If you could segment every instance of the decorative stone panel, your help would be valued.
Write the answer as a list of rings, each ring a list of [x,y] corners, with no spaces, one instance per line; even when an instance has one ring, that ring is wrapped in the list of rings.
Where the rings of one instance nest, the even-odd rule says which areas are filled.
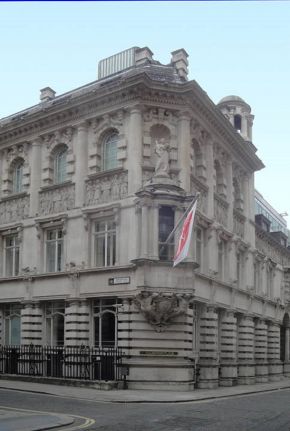
[[[103,174],[89,179],[86,183],[86,192],[85,205],[88,206],[97,205],[102,203],[106,203],[122,199],[126,197],[128,193],[128,177],[127,172],[121,172],[112,174],[112,172],[105,175]]]
[[[199,198],[197,203],[197,207],[202,213],[206,214],[207,212],[207,195],[208,187],[206,186],[202,183],[196,178],[192,176],[191,179],[191,190],[193,194],[200,193]]]
[[[23,196],[19,197],[11,198],[0,201],[0,224],[4,224],[19,221],[29,217],[29,196]]]
[[[39,192],[39,215],[45,215],[58,213],[65,212],[74,208],[75,196],[75,188],[74,184],[56,186]]]

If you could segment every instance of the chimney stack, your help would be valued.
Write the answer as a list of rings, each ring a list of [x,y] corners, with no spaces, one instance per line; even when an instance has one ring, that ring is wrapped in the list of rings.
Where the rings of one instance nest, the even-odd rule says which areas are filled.
[[[55,96],[56,92],[52,89],[50,87],[46,87],[40,90],[40,101],[43,102],[49,101],[55,98]]]
[[[179,76],[185,80],[187,80],[188,70],[187,65],[188,67],[188,59],[187,61],[188,56],[187,52],[182,48],[174,51],[170,54],[172,54],[171,62],[175,67],[177,71]]]

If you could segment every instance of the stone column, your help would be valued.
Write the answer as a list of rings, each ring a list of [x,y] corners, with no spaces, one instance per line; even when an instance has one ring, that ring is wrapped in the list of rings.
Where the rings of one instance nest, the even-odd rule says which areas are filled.
[[[232,232],[233,230],[234,225],[233,218],[234,200],[233,193],[233,178],[232,161],[230,158],[227,162],[226,172],[227,178],[227,192],[229,204],[228,211],[228,224],[227,226],[229,231]]]
[[[0,345],[4,345],[5,343],[4,325],[4,314],[2,309],[0,309]]]
[[[85,199],[85,179],[87,174],[88,168],[88,140],[87,136],[88,132],[87,123],[83,123],[78,126],[77,130],[76,149],[76,157],[75,186],[75,206],[80,208],[84,205]]]
[[[253,223],[255,218],[254,209],[254,174],[250,174],[244,178],[244,213],[246,217],[245,224],[245,241],[250,243],[253,248],[255,248],[255,228]]]
[[[180,114],[178,121],[178,144],[179,162],[180,172],[179,176],[180,182],[180,186],[188,193],[190,193],[190,149],[191,145],[190,138],[190,117],[188,113],[184,112]]]
[[[203,310],[200,319],[199,332],[200,330],[199,339],[200,339],[199,348],[198,376],[197,383],[198,388],[214,388],[218,387],[218,375],[219,371],[218,362],[218,314],[214,307],[206,306]]]
[[[237,319],[232,311],[224,311],[221,316],[220,337],[220,380],[219,382],[220,386],[234,386],[237,382]]]
[[[213,144],[211,140],[209,140],[206,145],[206,154],[207,176],[207,182],[209,189],[208,188],[207,203],[207,210],[208,210],[207,214],[209,218],[213,219],[214,217],[214,181],[213,177],[214,169],[214,159],[213,148]]]
[[[245,315],[240,318],[238,325],[238,384],[251,384],[255,383],[254,351],[254,325],[253,318]]]
[[[30,217],[35,217],[39,210],[39,190],[41,186],[41,140],[39,137],[32,142],[31,149],[31,154],[30,163],[31,169],[30,192],[30,204],[29,213]]]
[[[143,203],[141,211],[142,211],[141,216],[141,257],[144,258],[148,258],[148,211],[148,207],[146,203]]]
[[[42,329],[43,322],[43,311],[39,303],[25,302],[21,311],[21,344],[31,345],[29,344],[38,345],[42,345],[43,341],[43,327]]]
[[[118,310],[118,327],[117,342],[118,346],[122,349],[123,354],[127,356],[130,354],[130,343],[132,338],[131,329],[132,319],[131,314],[130,299],[125,297],[122,301],[122,306]]]
[[[142,187],[142,161],[143,139],[142,140],[143,132],[143,127],[142,112],[141,107],[135,105],[130,111],[130,115],[128,125],[128,131],[127,140],[128,138],[127,158],[128,166],[127,164],[128,174],[128,194],[131,195],[133,194]]]
[[[267,350],[267,325],[264,320],[258,319],[255,324],[255,368],[256,382],[259,383],[268,382],[268,373]]]
[[[269,381],[278,381],[281,379],[282,371],[282,364],[280,360],[280,327],[278,323],[270,322],[268,324],[268,352],[269,374]]]
[[[159,258],[159,249],[158,245],[159,239],[159,205],[155,204],[153,204],[151,208],[151,217],[152,237],[152,242],[151,240],[152,248],[152,259],[154,259],[158,260]]]
[[[81,301],[78,299],[71,299],[68,301],[68,305],[65,310],[65,346],[70,346],[89,345],[89,310],[88,306],[85,301]]]

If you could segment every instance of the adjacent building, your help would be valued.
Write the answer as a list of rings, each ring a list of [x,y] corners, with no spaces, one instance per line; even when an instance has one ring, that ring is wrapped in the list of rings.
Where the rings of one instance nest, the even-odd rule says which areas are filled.
[[[195,81],[188,81],[188,56],[184,48],[173,52],[169,64],[164,65],[155,60],[149,48],[134,47],[100,62],[98,80],[58,97],[50,87],[42,88],[39,104],[0,120],[1,182],[0,222],[0,316],[2,345],[75,346],[91,346],[104,349],[120,347],[128,386],[132,388],[191,389],[195,387],[207,388],[276,380],[289,371],[289,281],[290,253],[285,246],[255,222],[254,173],[264,167],[252,142],[253,116],[249,105],[238,96],[225,97],[216,106]],[[197,192],[199,196],[194,233],[188,259],[173,269],[172,262],[178,236],[167,245],[165,241]],[[57,372],[61,375],[66,363],[63,356]]]

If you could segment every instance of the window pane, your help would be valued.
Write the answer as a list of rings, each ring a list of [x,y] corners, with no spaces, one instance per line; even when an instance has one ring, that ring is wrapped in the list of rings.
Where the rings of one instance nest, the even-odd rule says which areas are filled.
[[[23,163],[21,162],[22,163],[18,163],[16,167],[14,168],[12,182],[12,189],[13,193],[20,193],[22,190],[23,169]]]
[[[55,272],[55,261],[56,257],[55,248],[55,242],[48,242],[47,245],[47,271],[50,272]]]
[[[115,344],[115,315],[111,313],[104,313],[102,316],[102,345],[105,346],[114,346]]]
[[[172,208],[167,206],[159,208],[159,258],[162,260],[169,260],[173,258],[174,252],[174,238],[172,238],[170,244],[164,245],[164,243],[174,228],[174,212]]]
[[[54,345],[60,346],[64,345],[64,316],[59,314],[56,314],[53,319],[53,341]]]
[[[57,243],[57,271],[61,271],[63,266],[62,264],[63,260],[63,241],[61,240],[60,239]]]
[[[21,344],[20,329],[20,317],[18,316],[14,316],[10,318],[11,330],[11,344],[14,345],[19,345]]]
[[[13,276],[13,248],[9,248],[7,249],[6,250],[6,262],[5,275],[8,276]]]
[[[55,181],[56,184],[64,182],[66,179],[66,169],[67,149],[64,149],[60,151],[55,155],[54,167],[54,171]]]
[[[104,170],[112,169],[117,167],[117,148],[118,136],[117,134],[113,134],[111,135],[105,139],[104,143],[103,154],[103,160],[104,160],[103,164]]]
[[[99,321],[100,317],[98,316],[97,315],[94,319],[94,338],[95,338],[94,342],[95,346],[99,346],[100,340],[100,336],[99,332],[100,328]]]

